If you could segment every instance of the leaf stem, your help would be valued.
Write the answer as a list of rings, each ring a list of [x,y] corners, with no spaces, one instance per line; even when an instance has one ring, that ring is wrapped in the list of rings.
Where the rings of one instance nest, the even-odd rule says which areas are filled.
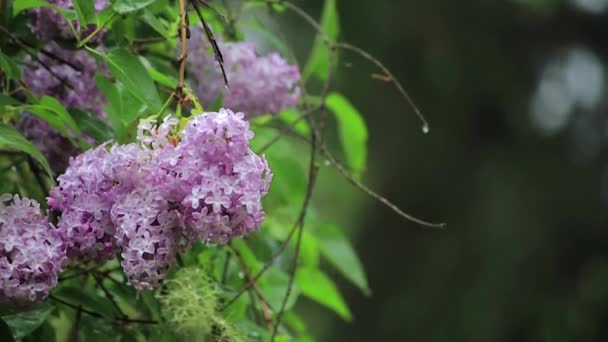
[[[96,27],[94,31],[78,43],[78,47],[81,48],[91,40],[100,32],[104,29],[107,24],[116,16],[117,12],[112,11],[112,13],[106,20],[102,25]]]

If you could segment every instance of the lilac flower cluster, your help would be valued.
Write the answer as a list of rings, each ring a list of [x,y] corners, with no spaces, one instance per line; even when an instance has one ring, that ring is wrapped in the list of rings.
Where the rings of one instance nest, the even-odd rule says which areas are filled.
[[[261,207],[261,199],[268,191],[272,176],[266,159],[258,156],[249,148],[248,143],[254,134],[249,130],[249,123],[244,120],[244,114],[222,109],[220,112],[194,118],[185,129],[181,143],[158,162],[158,168],[165,171],[169,177],[175,177],[181,200],[183,218],[187,226],[197,235],[218,243],[227,243],[232,237],[245,234],[258,227],[265,217]]]
[[[30,90],[38,96],[49,95],[54,97],[67,107],[91,110],[99,118],[103,118],[103,105],[107,101],[94,84],[94,77],[97,72],[105,70],[84,50],[69,50],[59,47],[54,41],[45,46],[44,50],[53,55],[68,62],[68,64],[44,54],[39,54],[37,58],[48,67],[44,67],[28,56],[25,61],[24,75],[23,80]],[[77,150],[69,141],[42,119],[29,115],[24,115],[19,124],[19,128],[46,156],[54,170],[60,172],[64,170],[70,156],[76,154]]]
[[[0,198],[0,303],[7,303],[19,305],[24,305],[31,302],[37,302],[45,298],[53,287],[57,284],[58,274],[67,262],[65,237],[61,231],[56,229],[48,223],[47,217],[42,214],[38,202],[25,198],[21,198],[17,195],[3,194]]]
[[[138,126],[138,144],[120,145],[103,145],[73,158],[65,174],[59,177],[59,185],[52,190],[48,203],[50,208],[62,213],[57,227],[68,237],[68,255],[83,261],[104,261],[120,252],[123,268],[130,284],[139,289],[146,289],[156,287],[167,273],[179,249],[185,249],[194,241],[222,243],[255,230],[264,218],[261,199],[268,191],[272,175],[265,159],[256,155],[247,145],[253,135],[243,114],[223,109],[216,113],[205,113],[190,120],[183,131],[177,132],[178,120],[168,117],[158,126],[148,119]]]
[[[291,65],[278,54],[274,53],[264,56],[258,56],[254,45],[247,42],[231,42],[225,43],[219,42],[219,46],[224,58],[224,63],[230,87],[226,90],[220,67],[213,54],[211,47],[200,28],[195,27],[189,45],[188,68],[192,76],[191,81],[196,94],[205,107],[211,105],[218,97],[222,95],[224,106],[248,113],[251,116],[266,114],[275,114],[287,108],[296,106],[300,96],[300,89],[298,85],[301,76],[297,65]]]
[[[74,38],[73,33],[66,19],[56,10],[50,7],[39,7],[31,10],[30,15],[33,21],[32,30],[40,39],[52,39],[57,38],[70,39]],[[48,0],[50,4],[62,9],[69,10],[74,10],[73,4],[71,0]],[[71,23],[76,31],[82,31],[83,35],[85,36],[94,30],[94,25],[90,25],[86,29],[82,30],[79,21],[75,20]],[[92,0],[96,13],[98,13],[110,4],[108,0]],[[101,39],[103,32],[102,32],[94,39]]]

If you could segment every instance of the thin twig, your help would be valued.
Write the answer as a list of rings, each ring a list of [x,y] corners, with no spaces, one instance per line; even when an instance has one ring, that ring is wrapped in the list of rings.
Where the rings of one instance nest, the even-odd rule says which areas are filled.
[[[75,321],[70,334],[69,341],[72,342],[78,342],[79,340],[79,336],[78,338],[79,332],[79,327],[82,314],[82,305],[78,305]]]
[[[74,90],[74,86],[66,79],[57,74],[51,67],[44,62],[39,58],[34,50],[24,43],[18,38],[12,34],[12,33],[2,26],[0,26],[0,31],[8,35],[10,39],[14,41],[18,46],[24,50],[38,63],[45,69],[54,77],[67,87]]]
[[[101,280],[97,274],[93,274],[93,276],[95,280],[98,285],[102,290],[104,293],[106,297],[112,304],[119,315],[120,318],[125,318],[126,316],[116,301],[114,297],[111,293],[105,286],[102,279]]]
[[[273,138],[256,151],[257,154],[262,154],[271,147],[283,137],[287,134],[291,132],[296,125],[302,120],[312,114],[317,110],[321,108],[319,105],[318,107],[308,110],[303,113],[298,117],[287,125],[287,127],[283,127]]]
[[[264,265],[261,270],[258,271],[244,287],[239,290],[236,294],[221,307],[220,306],[219,311],[224,311],[228,307],[238,300],[238,298],[242,295],[255,284],[264,273],[270,269],[276,260],[283,252],[289,243],[296,231],[298,226],[297,222],[300,220],[297,220],[292,227],[288,235],[266,263]]]
[[[115,318],[114,322],[134,323],[145,324],[158,324],[158,321],[154,320],[142,319],[135,319],[124,317],[118,317],[120,318]],[[71,308],[77,310],[79,309],[79,306],[68,302],[52,295],[48,296],[52,300]],[[97,312],[82,308],[80,309],[82,312],[97,318],[104,319],[106,318]]]
[[[221,71],[223,76],[224,83],[227,88],[229,87],[228,79],[225,71],[224,64],[224,59],[218,44],[214,36],[212,31],[207,24],[197,4],[196,5],[196,0],[192,0],[191,2],[203,26],[206,36],[212,47],[216,60],[220,66]]]
[[[267,299],[265,297],[258,285],[257,282],[253,281],[253,289],[257,297],[261,304],[262,308],[262,312],[267,325],[268,330],[271,332],[273,331],[272,315],[271,306]],[[238,250],[231,245],[229,246],[239,261],[242,270],[245,275],[245,279],[249,282],[252,282],[252,277],[250,271],[247,266],[242,256]]]
[[[425,227],[434,228],[445,229],[447,223],[434,223],[423,220],[406,213],[393,203],[386,198],[377,193],[364,184],[354,178],[338,160],[331,153],[327,148],[325,144],[322,144],[320,148],[321,152],[336,169],[336,170],[354,186],[368,195],[386,206],[404,218]]]
[[[69,66],[76,71],[82,72],[82,68],[67,60],[53,53],[41,48],[39,52],[52,59],[59,62]],[[7,29],[0,25],[0,31],[7,35],[16,43],[22,47],[21,45],[25,45],[31,49],[36,48],[27,42],[22,40],[13,34],[8,31]]]
[[[181,99],[185,82],[185,72],[187,53],[188,28],[188,24],[186,6],[186,0],[179,0],[180,25],[180,29],[179,33],[180,37],[180,52],[177,60],[179,65],[178,77],[178,84],[176,90],[177,97]]]
[[[281,323],[286,306],[292,290],[297,270],[303,232],[306,213],[311,200],[319,168],[316,163],[317,135],[314,129],[311,132],[311,151],[309,171],[309,177],[305,200],[297,222],[299,228],[296,242],[295,253],[289,279],[288,286],[279,311],[276,318],[271,339],[271,342],[275,340],[279,328]],[[312,118],[309,118],[309,124],[313,126]]]
[[[117,15],[117,12],[113,11],[108,17],[105,22],[102,23],[102,25],[96,27],[93,32],[92,32],[79,43],[78,46],[79,48],[83,46],[91,40],[104,29],[107,24]]]
[[[104,316],[96,312],[86,309],[80,307],[58,298],[52,295],[48,297],[52,300],[69,307],[76,310],[80,310],[85,313],[94,317],[99,318],[104,318]]]
[[[382,80],[393,83],[399,92],[413,109],[415,113],[423,125],[423,132],[427,133],[429,130],[429,125],[424,116],[408,93],[399,81],[385,65],[376,58],[366,51],[361,48],[345,42],[340,42],[334,45],[338,48],[354,52],[375,65],[382,70],[386,77]]]
[[[158,321],[154,320],[146,319],[141,319],[123,318],[118,318],[115,320],[127,323],[147,324],[158,324]]]

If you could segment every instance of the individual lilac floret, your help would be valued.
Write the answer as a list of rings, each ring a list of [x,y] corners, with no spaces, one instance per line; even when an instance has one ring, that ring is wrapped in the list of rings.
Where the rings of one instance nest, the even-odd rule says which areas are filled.
[[[180,238],[180,232],[176,209],[170,209],[169,203],[153,189],[142,188],[124,196],[113,206],[111,214],[112,219],[116,226],[116,238],[117,244],[122,250],[122,266],[130,285],[139,290],[156,288],[168,272],[175,259]]]
[[[50,7],[40,7],[30,10],[30,15],[33,21],[32,30],[40,39],[52,39],[57,38],[70,39],[74,39],[73,33],[68,24],[67,20],[57,11]],[[73,3],[71,0],[48,0],[49,3],[63,9],[70,10],[74,10]],[[73,20],[72,23],[77,32],[81,32],[82,37],[86,36],[94,30],[95,25],[90,25],[83,31],[80,24],[77,20]],[[93,0],[94,7],[97,14],[110,4],[108,0]],[[106,30],[102,30],[94,39],[101,39]]]
[[[101,262],[111,258],[116,254],[115,233],[115,227],[110,218],[110,211],[118,197],[131,191],[144,182],[142,174],[146,172],[144,166],[147,159],[147,154],[134,144],[120,146],[114,146],[108,149],[108,145],[104,144],[94,149],[89,150],[70,160],[70,164],[65,173],[58,177],[58,186],[51,190],[48,202],[50,208],[62,213],[58,223],[58,228],[65,233],[69,240],[68,255],[83,261],[92,261]]]
[[[95,85],[94,77],[102,68],[93,57],[83,50],[65,50],[52,41],[44,47],[45,51],[49,52],[70,63],[69,65],[41,53],[37,56],[43,63],[53,71],[54,75],[46,68],[30,57],[26,56],[23,81],[32,92],[39,96],[47,95],[55,97],[66,107],[70,107],[89,110],[99,118],[103,118],[103,106],[107,100]],[[47,158],[56,172],[61,172],[65,169],[70,156],[75,155],[79,150],[56,130],[43,120],[32,115],[24,115],[18,126],[27,138],[34,142]],[[66,81],[71,87],[67,86]]]
[[[232,238],[246,234],[258,228],[264,218],[260,199],[268,192],[272,175],[265,158],[257,155],[250,149],[248,144],[253,135],[243,113],[234,113],[226,108],[217,112],[205,113],[192,119],[185,128],[181,141],[177,147],[177,153],[182,156],[174,166],[166,165],[166,169],[175,171],[181,185],[176,193],[185,193],[182,203],[182,215],[188,228],[192,229],[201,239],[219,243],[226,243]]]
[[[226,71],[229,83],[229,89],[225,88],[223,77],[219,65],[216,61],[209,44],[200,28],[196,27],[190,40],[188,64],[190,78],[196,94],[204,106],[211,106],[216,99],[221,96],[225,107],[244,112],[249,116],[253,116],[265,114],[276,114],[284,109],[296,106],[300,95],[298,84],[300,77],[298,65],[291,65],[278,54],[274,53],[264,56],[258,56],[254,45],[247,42],[225,43],[219,42],[219,46],[224,58]]]
[[[25,198],[21,198],[17,195],[3,194],[0,198],[0,303],[7,303],[21,305],[42,301],[57,284],[58,274],[67,262],[65,238],[61,232],[48,223],[47,217],[42,214],[38,202]]]

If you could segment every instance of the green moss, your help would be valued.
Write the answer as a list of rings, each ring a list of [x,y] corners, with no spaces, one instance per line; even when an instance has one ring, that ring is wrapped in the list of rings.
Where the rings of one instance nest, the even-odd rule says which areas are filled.
[[[177,271],[172,278],[166,281],[164,288],[157,296],[161,304],[162,313],[167,324],[178,334],[191,340],[215,341],[220,342],[239,342],[243,341],[238,331],[228,322],[224,320],[220,313],[216,311],[218,304],[218,291],[214,280],[209,277],[203,269],[188,266]]]

